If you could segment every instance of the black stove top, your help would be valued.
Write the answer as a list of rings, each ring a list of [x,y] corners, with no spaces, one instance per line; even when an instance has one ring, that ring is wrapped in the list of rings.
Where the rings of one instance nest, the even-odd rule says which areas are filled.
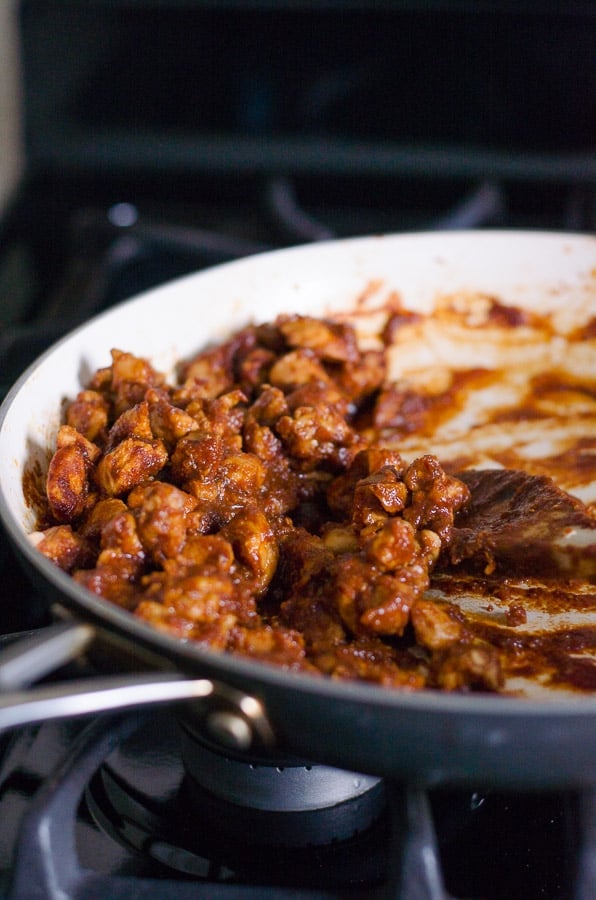
[[[24,729],[4,739],[0,786],[0,812],[3,824],[0,849],[0,895],[19,900],[26,897],[265,897],[344,898],[408,897],[561,898],[585,896],[574,892],[579,849],[577,834],[580,800],[573,794],[517,794],[435,791],[427,797],[388,786],[377,818],[363,830],[341,840],[295,847],[250,831],[230,835],[229,808],[219,808],[217,796],[193,786],[183,765],[179,725],[171,714],[165,713],[97,721],[85,726],[68,721]],[[396,855],[405,860],[408,868],[407,883],[400,882],[388,862]],[[402,833],[406,820],[410,831],[407,840]]]

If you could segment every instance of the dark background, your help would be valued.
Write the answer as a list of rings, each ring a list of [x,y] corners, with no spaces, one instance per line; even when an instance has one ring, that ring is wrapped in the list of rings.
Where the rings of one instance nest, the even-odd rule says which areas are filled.
[[[349,2],[133,2],[25,0],[21,7],[27,155],[32,170],[93,172],[97,176],[141,174],[151,178],[216,176],[215,189],[237,190],[236,177],[275,171],[316,179],[341,179],[373,178],[466,180],[477,177],[579,182],[596,179],[593,151],[596,128],[596,4],[588,3],[500,2],[353,3]]]

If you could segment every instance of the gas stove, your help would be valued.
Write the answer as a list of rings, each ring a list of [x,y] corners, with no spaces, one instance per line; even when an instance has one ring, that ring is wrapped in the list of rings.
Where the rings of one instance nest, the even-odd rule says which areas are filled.
[[[0,808],[3,824],[0,854],[2,895],[17,900],[28,897],[239,897],[370,898],[401,897],[463,898],[540,897],[590,897],[589,855],[578,836],[594,814],[577,794],[552,794],[434,791],[426,794],[409,787],[386,785],[377,779],[291,761],[282,767],[233,759],[185,745],[189,738],[168,711],[148,716],[133,714],[83,725],[68,721],[24,729],[4,738]],[[215,769],[220,773],[216,783],[205,783]]]
[[[417,4],[339,4],[195,3],[53,4],[30,0],[20,5],[27,151],[26,172],[0,227],[0,377],[2,394],[34,358],[69,329],[124,298],[186,273],[264,250],[304,242],[391,231],[495,227],[593,231],[596,224],[596,167],[593,154],[595,17],[586,4]],[[596,817],[594,792],[429,791],[295,760],[237,758],[196,742],[171,711],[52,721],[0,734],[0,895],[9,898],[175,897],[248,898],[537,898],[585,900],[593,895]],[[50,624],[48,609],[24,575],[2,534],[0,563],[4,600],[0,610],[1,646]],[[52,674],[54,682],[94,675],[85,662],[74,662]]]

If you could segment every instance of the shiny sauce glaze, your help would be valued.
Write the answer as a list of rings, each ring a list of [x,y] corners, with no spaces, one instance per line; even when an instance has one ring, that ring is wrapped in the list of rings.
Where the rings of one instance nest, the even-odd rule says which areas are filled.
[[[178,383],[170,383],[146,361],[118,349],[69,405],[48,470],[38,532],[31,536],[39,549],[85,588],[180,639],[320,677],[363,680],[403,690],[483,691],[538,696],[556,690],[593,693],[596,669],[596,518],[596,360],[593,318],[584,311],[570,321],[551,311],[540,315],[486,295],[465,292],[439,299],[427,315],[403,308],[395,292],[374,311],[374,329],[362,308],[330,320],[294,315],[247,327],[181,365]]]

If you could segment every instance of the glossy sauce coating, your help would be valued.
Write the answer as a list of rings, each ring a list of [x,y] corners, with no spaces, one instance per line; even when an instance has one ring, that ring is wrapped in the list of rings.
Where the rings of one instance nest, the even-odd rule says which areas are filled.
[[[341,679],[359,679],[405,690],[525,692],[527,683],[594,691],[594,519],[596,379],[568,369],[562,343],[585,350],[593,339],[589,326],[561,336],[550,321],[481,294],[443,299],[428,317],[402,310],[394,297],[375,341],[361,345],[357,320],[282,316],[274,322],[250,326],[182,365],[180,383],[170,384],[147,362],[119,350],[68,407],[48,471],[45,510],[35,539],[40,550],[90,590],[177,637],[299,671]],[[439,362],[417,366],[411,343],[433,340]],[[524,366],[511,365],[522,352]],[[483,355],[494,365],[478,365]]]

